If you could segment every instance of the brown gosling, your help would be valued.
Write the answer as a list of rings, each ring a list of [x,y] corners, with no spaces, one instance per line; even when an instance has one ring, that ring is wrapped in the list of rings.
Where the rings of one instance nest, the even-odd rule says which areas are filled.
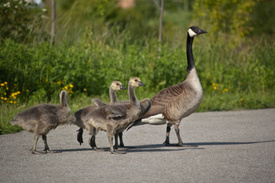
[[[72,124],[76,125],[80,127],[78,131],[77,138],[77,140],[80,144],[80,146],[83,142],[83,130],[85,127],[84,122],[86,119],[88,113],[93,110],[97,109],[97,106],[93,105],[92,106],[88,106],[84,108],[77,111],[71,115],[69,119],[69,123]],[[116,103],[119,102],[117,98],[116,91],[123,90],[127,89],[122,85],[123,84],[119,81],[113,81],[110,86],[109,88],[110,104]],[[96,144],[93,136],[91,136],[89,140],[89,143],[92,148],[96,147]]]
[[[89,118],[85,123],[86,128],[93,130],[94,137],[100,129],[107,132],[107,134],[110,146],[110,151],[113,155],[114,151],[113,144],[113,136],[118,133],[122,132],[132,123],[139,118],[142,108],[139,101],[136,97],[135,92],[135,88],[139,86],[145,86],[138,77],[133,77],[129,79],[128,89],[129,103],[121,103],[106,105],[98,105],[96,101],[93,101],[100,107],[93,111],[88,114]],[[151,107],[151,103],[148,98],[147,103],[146,109]]]
[[[21,127],[25,130],[34,133],[34,140],[32,148],[30,149],[31,153],[35,154],[36,153],[41,153],[37,151],[36,150],[37,142],[39,138],[40,134],[41,135],[44,142],[45,147],[44,150],[45,153],[50,152],[55,152],[50,150],[48,145],[47,142],[47,138],[46,136],[50,130],[54,129],[59,125],[66,124],[69,116],[70,110],[69,106],[67,102],[68,94],[65,89],[60,92],[60,105],[46,104],[42,104],[31,108],[25,111],[19,113],[15,115],[14,119],[11,122],[12,125],[17,125]]]

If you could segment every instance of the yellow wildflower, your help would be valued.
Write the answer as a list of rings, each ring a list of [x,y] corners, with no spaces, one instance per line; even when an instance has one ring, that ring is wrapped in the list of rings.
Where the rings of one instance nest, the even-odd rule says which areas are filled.
[[[68,90],[68,87],[66,86],[63,88],[66,90]]]
[[[1,87],[5,85],[4,83],[1,83]]]
[[[9,83],[5,82],[3,83],[6,85]]]
[[[71,89],[72,88],[75,87],[71,84],[69,85]]]

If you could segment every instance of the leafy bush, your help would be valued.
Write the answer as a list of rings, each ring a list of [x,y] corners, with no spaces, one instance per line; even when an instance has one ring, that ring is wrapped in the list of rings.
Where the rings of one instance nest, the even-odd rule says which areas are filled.
[[[11,39],[18,42],[30,42],[40,35],[43,37],[47,36],[46,32],[42,29],[43,25],[42,15],[45,14],[46,9],[42,9],[36,8],[36,5],[23,0],[5,0],[0,2],[0,42],[7,38]]]

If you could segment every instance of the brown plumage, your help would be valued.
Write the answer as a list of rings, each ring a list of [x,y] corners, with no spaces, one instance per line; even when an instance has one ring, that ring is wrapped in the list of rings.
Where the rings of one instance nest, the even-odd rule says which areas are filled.
[[[178,84],[166,88],[159,92],[151,99],[152,105],[149,111],[145,114],[134,124],[131,126],[146,124],[158,125],[167,123],[167,128],[166,139],[164,144],[169,145],[169,140],[170,128],[173,124],[178,138],[178,145],[183,146],[179,131],[179,125],[181,120],[195,111],[199,106],[202,100],[203,92],[201,84],[195,68],[194,58],[193,60],[192,46],[193,40],[196,35],[202,34],[207,32],[195,26],[189,28],[187,35],[187,60],[188,64],[187,71],[188,73],[186,79],[182,82]]]
[[[31,150],[32,153],[37,153],[36,148],[37,142],[40,135],[41,135],[45,145],[44,149],[45,153],[50,152],[51,152],[47,143],[47,138],[46,136],[50,130],[54,129],[59,125],[67,123],[67,120],[69,116],[70,110],[70,109],[67,102],[68,94],[66,90],[62,90],[60,94],[60,105],[44,104],[39,105],[31,108],[25,111],[19,113],[15,115],[14,119],[11,122],[12,125],[17,125],[21,127],[25,130],[34,133],[34,141],[33,146]]]
[[[149,99],[144,99],[140,101],[141,110],[140,115],[141,116],[149,111],[150,107],[148,107],[149,103],[151,106],[151,100]],[[120,133],[116,133],[115,136],[115,146],[114,144],[115,149],[118,149],[118,138],[119,136],[120,144],[119,146],[121,147],[125,147],[123,141],[123,132],[118,132]],[[125,104],[129,103],[129,101],[121,101],[121,103]]]
[[[137,119],[139,118],[142,108],[138,100],[135,95],[135,88],[139,86],[144,86],[140,79],[136,77],[132,77],[129,81],[128,88],[129,102],[106,105],[103,105],[96,110],[92,111],[88,114],[89,118],[90,119],[85,122],[85,126],[92,129],[88,130],[92,133],[92,136],[95,136],[98,131],[101,130],[106,131],[110,145],[110,149],[111,153],[114,153],[113,144],[113,136],[118,133],[123,132],[124,128],[125,129]],[[147,100],[147,107],[144,102],[143,110],[147,110],[151,105],[150,100]]]
[[[85,128],[84,121],[87,120],[87,114],[91,111],[97,109],[98,107],[94,105],[90,106],[88,106],[75,112],[75,113],[71,115],[69,119],[69,123],[72,124],[79,126],[80,127],[79,131],[78,129],[77,140],[80,144],[80,146],[83,142],[83,129]],[[122,84],[120,81],[113,81],[110,86],[109,88],[110,104],[115,103],[119,102],[118,101],[116,93],[116,91],[126,89]],[[92,136],[89,140],[89,144],[93,147],[94,146],[96,146],[95,141],[93,141],[93,137]]]

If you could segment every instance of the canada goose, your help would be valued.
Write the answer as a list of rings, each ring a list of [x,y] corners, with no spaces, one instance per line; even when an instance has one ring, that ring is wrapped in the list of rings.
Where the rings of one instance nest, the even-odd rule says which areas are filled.
[[[93,106],[89,106],[79,110],[70,116],[69,121],[70,124],[74,124],[80,127],[79,131],[78,129],[77,140],[80,144],[80,146],[83,142],[83,130],[85,127],[84,122],[86,119],[87,114],[91,111],[96,109],[98,107],[94,105]],[[122,84],[120,81],[113,81],[110,86],[109,88],[110,104],[117,103],[118,101],[116,93],[116,91],[120,90],[124,90],[126,89]],[[94,140],[92,136],[89,140],[89,143],[92,147],[95,146],[95,141],[92,140]]]
[[[107,131],[108,141],[109,139],[110,149],[111,153],[114,153],[113,142],[113,136],[118,133],[123,132],[123,130],[127,128],[133,122],[138,119],[142,109],[139,101],[135,95],[135,88],[139,86],[145,86],[138,77],[133,77],[129,79],[128,89],[129,103],[119,103],[107,105],[100,105],[96,104],[99,108],[92,111],[88,114],[89,118],[85,123],[86,128],[92,133],[92,136],[95,136],[99,130]],[[150,100],[148,98],[147,102],[147,106],[145,105],[142,107],[150,108],[151,104]]]
[[[166,138],[164,144],[169,146],[169,136],[172,124],[174,125],[176,134],[178,139],[178,146],[184,146],[179,131],[179,125],[181,120],[195,111],[199,106],[202,100],[203,95],[203,91],[195,66],[192,50],[192,46],[194,37],[200,34],[207,33],[206,31],[202,30],[198,26],[193,26],[188,29],[187,36],[187,64],[188,62],[187,71],[188,73],[186,79],[182,82],[178,84],[166,88],[159,92],[151,99],[152,105],[149,111],[144,115],[136,122],[131,126],[146,124],[158,125],[167,123]]]
[[[36,147],[39,136],[41,135],[45,145],[44,149],[45,153],[50,152],[51,152],[47,143],[47,138],[46,136],[50,130],[55,129],[58,125],[65,124],[67,121],[69,116],[70,110],[70,109],[67,102],[68,94],[65,89],[60,92],[60,105],[44,104],[39,105],[31,108],[25,111],[19,113],[15,115],[14,119],[11,122],[12,125],[17,125],[21,127],[25,130],[34,133],[34,139],[33,146],[30,150],[33,154],[38,152],[36,151]]]

